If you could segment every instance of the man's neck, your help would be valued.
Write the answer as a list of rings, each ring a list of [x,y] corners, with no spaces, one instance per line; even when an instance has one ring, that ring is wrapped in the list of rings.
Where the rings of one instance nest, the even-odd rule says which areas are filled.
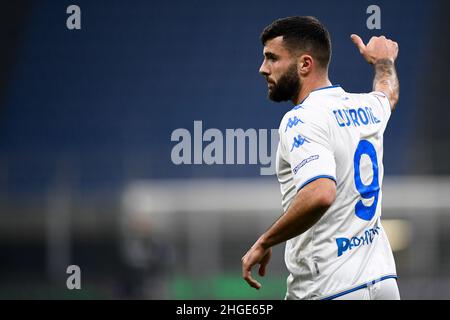
[[[298,95],[295,99],[291,101],[296,105],[300,104],[312,91],[332,85],[330,81],[327,76],[323,77],[323,76],[318,78],[310,80],[306,82],[306,81],[302,84],[301,89]]]

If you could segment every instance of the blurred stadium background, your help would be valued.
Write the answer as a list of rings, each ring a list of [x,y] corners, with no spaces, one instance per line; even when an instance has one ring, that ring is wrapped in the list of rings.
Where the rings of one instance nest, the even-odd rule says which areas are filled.
[[[426,1],[300,1],[209,1],[203,0],[169,1],[3,1],[0,13],[0,190],[0,298],[63,299],[280,299],[284,297],[286,272],[283,259],[284,246],[277,246],[261,291],[255,292],[241,280],[240,259],[251,244],[281,213],[281,198],[275,176],[260,176],[260,165],[174,165],[171,160],[171,133],[178,128],[185,128],[192,132],[194,120],[202,120],[204,128],[272,129],[277,127],[289,104],[276,105],[267,100],[264,79],[257,74],[263,51],[258,37],[264,26],[277,18],[292,15],[315,15],[329,27],[333,43],[333,56],[330,73],[331,81],[352,92],[370,92],[373,71],[361,58],[348,37],[357,32],[367,41],[373,35],[385,34],[400,43],[398,70],[401,83],[401,99],[385,134],[383,220],[395,251],[402,299],[450,299],[450,107],[446,93],[449,81],[450,43],[444,37],[450,30],[450,3],[444,0]],[[80,5],[82,30],[71,31],[66,28],[66,8],[72,4]],[[366,29],[366,9],[371,3],[381,7],[381,31]],[[80,266],[82,290],[67,290],[66,267],[73,264]]]

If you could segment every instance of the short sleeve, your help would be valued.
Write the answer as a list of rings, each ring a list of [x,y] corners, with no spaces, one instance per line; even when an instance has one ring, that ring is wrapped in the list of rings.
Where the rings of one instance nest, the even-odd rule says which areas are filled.
[[[298,112],[294,113],[287,113],[280,126],[279,132],[282,151],[285,159],[290,165],[297,191],[316,179],[323,178],[328,178],[336,181],[336,166],[333,149],[330,144],[330,136],[326,125],[326,121],[322,119],[315,119],[306,112]]]
[[[374,104],[375,108],[378,108],[379,113],[381,113],[383,117],[383,122],[385,123],[385,127],[391,115],[391,107],[390,102],[388,98],[383,92],[379,91],[375,91],[368,94],[368,95],[374,98],[374,101],[373,106]]]

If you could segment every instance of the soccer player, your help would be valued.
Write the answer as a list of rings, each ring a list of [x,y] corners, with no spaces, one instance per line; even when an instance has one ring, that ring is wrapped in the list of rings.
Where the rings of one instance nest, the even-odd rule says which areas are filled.
[[[290,273],[288,277],[286,299],[400,299],[396,278],[396,269],[392,251],[386,234],[380,221],[381,211],[383,168],[383,134],[390,116],[397,103],[399,95],[399,85],[394,64],[398,53],[398,43],[383,37],[372,37],[366,46],[358,35],[350,35],[352,40],[366,61],[374,67],[373,92],[360,94],[348,93],[338,85],[332,85],[328,77],[328,69],[331,53],[331,43],[329,34],[325,27],[314,17],[289,17],[275,21],[264,29],[261,36],[264,60],[259,70],[268,83],[268,97],[277,102],[290,100],[296,106],[284,115],[280,125],[276,169],[281,189],[284,214],[259,238],[242,259],[243,278],[254,288],[258,289],[262,286],[251,275],[251,268],[259,263],[259,275],[264,276],[271,254],[271,247],[286,241],[285,262]]]

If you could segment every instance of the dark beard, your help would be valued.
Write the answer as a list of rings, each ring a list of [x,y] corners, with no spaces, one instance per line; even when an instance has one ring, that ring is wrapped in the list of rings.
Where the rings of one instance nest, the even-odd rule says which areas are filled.
[[[277,83],[273,85],[272,89],[268,93],[269,99],[276,102],[280,102],[285,101],[292,100],[299,94],[300,88],[300,80],[298,76],[297,65],[296,63],[293,63],[286,72],[286,73],[281,76]]]

